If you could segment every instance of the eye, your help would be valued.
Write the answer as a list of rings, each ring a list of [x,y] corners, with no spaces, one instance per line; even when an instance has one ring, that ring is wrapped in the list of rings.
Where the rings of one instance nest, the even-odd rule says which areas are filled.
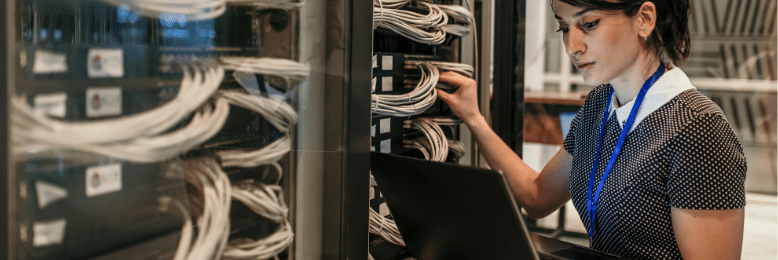
[[[566,33],[569,31],[569,28],[565,27],[561,27],[555,32],[559,32]]]
[[[582,26],[585,28],[592,28],[598,24],[599,20],[596,20],[592,22],[584,23]]]

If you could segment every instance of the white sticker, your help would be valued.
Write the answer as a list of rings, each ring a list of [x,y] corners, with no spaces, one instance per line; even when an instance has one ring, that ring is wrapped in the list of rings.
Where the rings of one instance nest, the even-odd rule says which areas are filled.
[[[373,55],[372,60],[372,68],[376,68],[378,67],[377,60],[377,55]]]
[[[379,121],[379,134],[383,134],[387,133],[391,131],[391,118],[384,118]]]
[[[370,150],[371,152],[375,152],[375,146],[371,146]]]
[[[383,55],[382,58],[382,70],[387,71],[389,71],[393,69],[393,56],[391,55]]]
[[[34,97],[34,110],[36,114],[43,115],[47,115],[55,117],[63,118],[66,113],[66,106],[67,94],[63,92],[62,93],[44,94],[38,95]]]
[[[121,164],[112,164],[114,165],[96,166],[87,168],[85,176],[86,186],[86,197],[92,197],[122,190],[122,181]]]
[[[122,112],[122,90],[118,87],[113,87],[111,88],[89,88],[86,92],[86,113],[87,117],[109,116],[116,115],[120,115]]]
[[[371,137],[374,137],[375,135],[376,130],[376,126],[375,125],[371,125]]]
[[[386,203],[381,203],[379,207],[379,214],[382,216],[387,216],[391,214],[388,207]]]
[[[36,50],[35,55],[32,71],[34,74],[38,74],[61,73],[66,72],[68,68],[67,63],[66,54],[57,53],[41,50]]]
[[[124,76],[123,59],[123,49],[90,49],[87,58],[87,73],[90,78],[120,78]]]
[[[387,140],[382,140],[380,143],[380,152],[383,153],[391,153],[391,139],[385,139]]]
[[[43,208],[52,203],[62,199],[67,198],[68,194],[66,189],[49,183],[38,180],[35,184],[36,189],[39,208]]]
[[[384,76],[386,77],[382,77],[382,83],[381,90],[384,92],[388,92],[393,90],[393,77],[391,76]]]
[[[33,223],[33,246],[38,247],[61,244],[63,243],[66,225],[67,222],[64,218],[51,221]]]
[[[377,78],[374,77],[372,78],[371,93],[374,93],[375,91],[376,86],[377,82]]]

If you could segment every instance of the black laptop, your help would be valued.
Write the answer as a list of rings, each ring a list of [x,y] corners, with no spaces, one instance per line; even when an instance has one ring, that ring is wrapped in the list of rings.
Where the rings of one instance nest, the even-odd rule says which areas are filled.
[[[533,244],[533,237],[536,243],[546,240],[552,244],[555,240],[528,233],[519,209],[503,174],[492,170],[422,160],[394,155],[372,152],[371,157],[371,171],[387,204],[411,255],[420,260],[497,259],[624,259],[578,246],[569,246],[551,248]],[[537,252],[536,246],[548,252]],[[561,255],[554,253],[558,250]]]

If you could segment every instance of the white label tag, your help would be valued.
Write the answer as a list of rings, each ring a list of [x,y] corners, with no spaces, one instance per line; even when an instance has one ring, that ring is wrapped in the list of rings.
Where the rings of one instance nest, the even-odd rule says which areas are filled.
[[[374,137],[375,135],[376,130],[376,126],[375,125],[371,125],[371,137]]]
[[[379,214],[382,216],[387,216],[391,214],[388,207],[386,203],[381,203],[379,207]]]
[[[387,140],[382,140],[380,143],[380,152],[383,153],[391,153],[391,139],[385,139]]]
[[[372,60],[372,68],[376,68],[378,67],[377,60],[377,55],[373,55]]]
[[[37,194],[38,204],[41,209],[52,203],[65,198],[69,195],[66,189],[49,183],[40,181],[36,181],[35,186]]]
[[[384,76],[386,77],[382,77],[382,83],[381,90],[384,92],[388,92],[393,90],[393,77],[391,76]]]
[[[382,58],[382,70],[387,71],[392,70],[393,68],[393,56],[391,55],[383,55]]]
[[[370,149],[371,152],[375,152],[375,146],[371,146]]]
[[[65,54],[56,53],[42,50],[36,50],[35,55],[32,71],[34,74],[38,74],[61,73],[66,72],[68,68]]]
[[[92,49],[88,51],[87,62],[87,73],[90,78],[119,78],[124,76],[123,61],[123,49]]]
[[[377,82],[377,78],[374,77],[372,78],[371,93],[374,93],[375,91],[376,86]]]
[[[35,113],[42,115],[47,115],[55,117],[63,118],[66,113],[66,103],[67,97],[66,93],[55,93],[51,94],[43,94],[35,96],[34,101],[34,109]]]
[[[384,118],[380,120],[379,125],[380,128],[379,131],[380,134],[384,134],[390,132],[391,128],[391,118]]]
[[[111,88],[89,88],[86,92],[86,113],[87,117],[94,117],[105,116],[120,115],[122,112],[122,90],[118,87],[113,87]]]
[[[122,190],[122,181],[121,164],[112,164],[114,165],[96,166],[87,168],[85,176],[86,186],[86,197],[92,197]]]
[[[67,222],[64,218],[51,221],[43,222],[37,222],[33,224],[33,247],[40,247],[44,246],[62,244],[64,237],[66,225]]]

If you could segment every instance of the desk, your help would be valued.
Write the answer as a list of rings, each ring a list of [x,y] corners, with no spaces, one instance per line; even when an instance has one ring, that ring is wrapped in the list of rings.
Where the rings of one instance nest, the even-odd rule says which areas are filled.
[[[545,236],[534,233],[529,233],[536,250],[540,254],[551,255],[558,259],[581,260],[590,260],[629,259],[602,252],[592,249]]]

